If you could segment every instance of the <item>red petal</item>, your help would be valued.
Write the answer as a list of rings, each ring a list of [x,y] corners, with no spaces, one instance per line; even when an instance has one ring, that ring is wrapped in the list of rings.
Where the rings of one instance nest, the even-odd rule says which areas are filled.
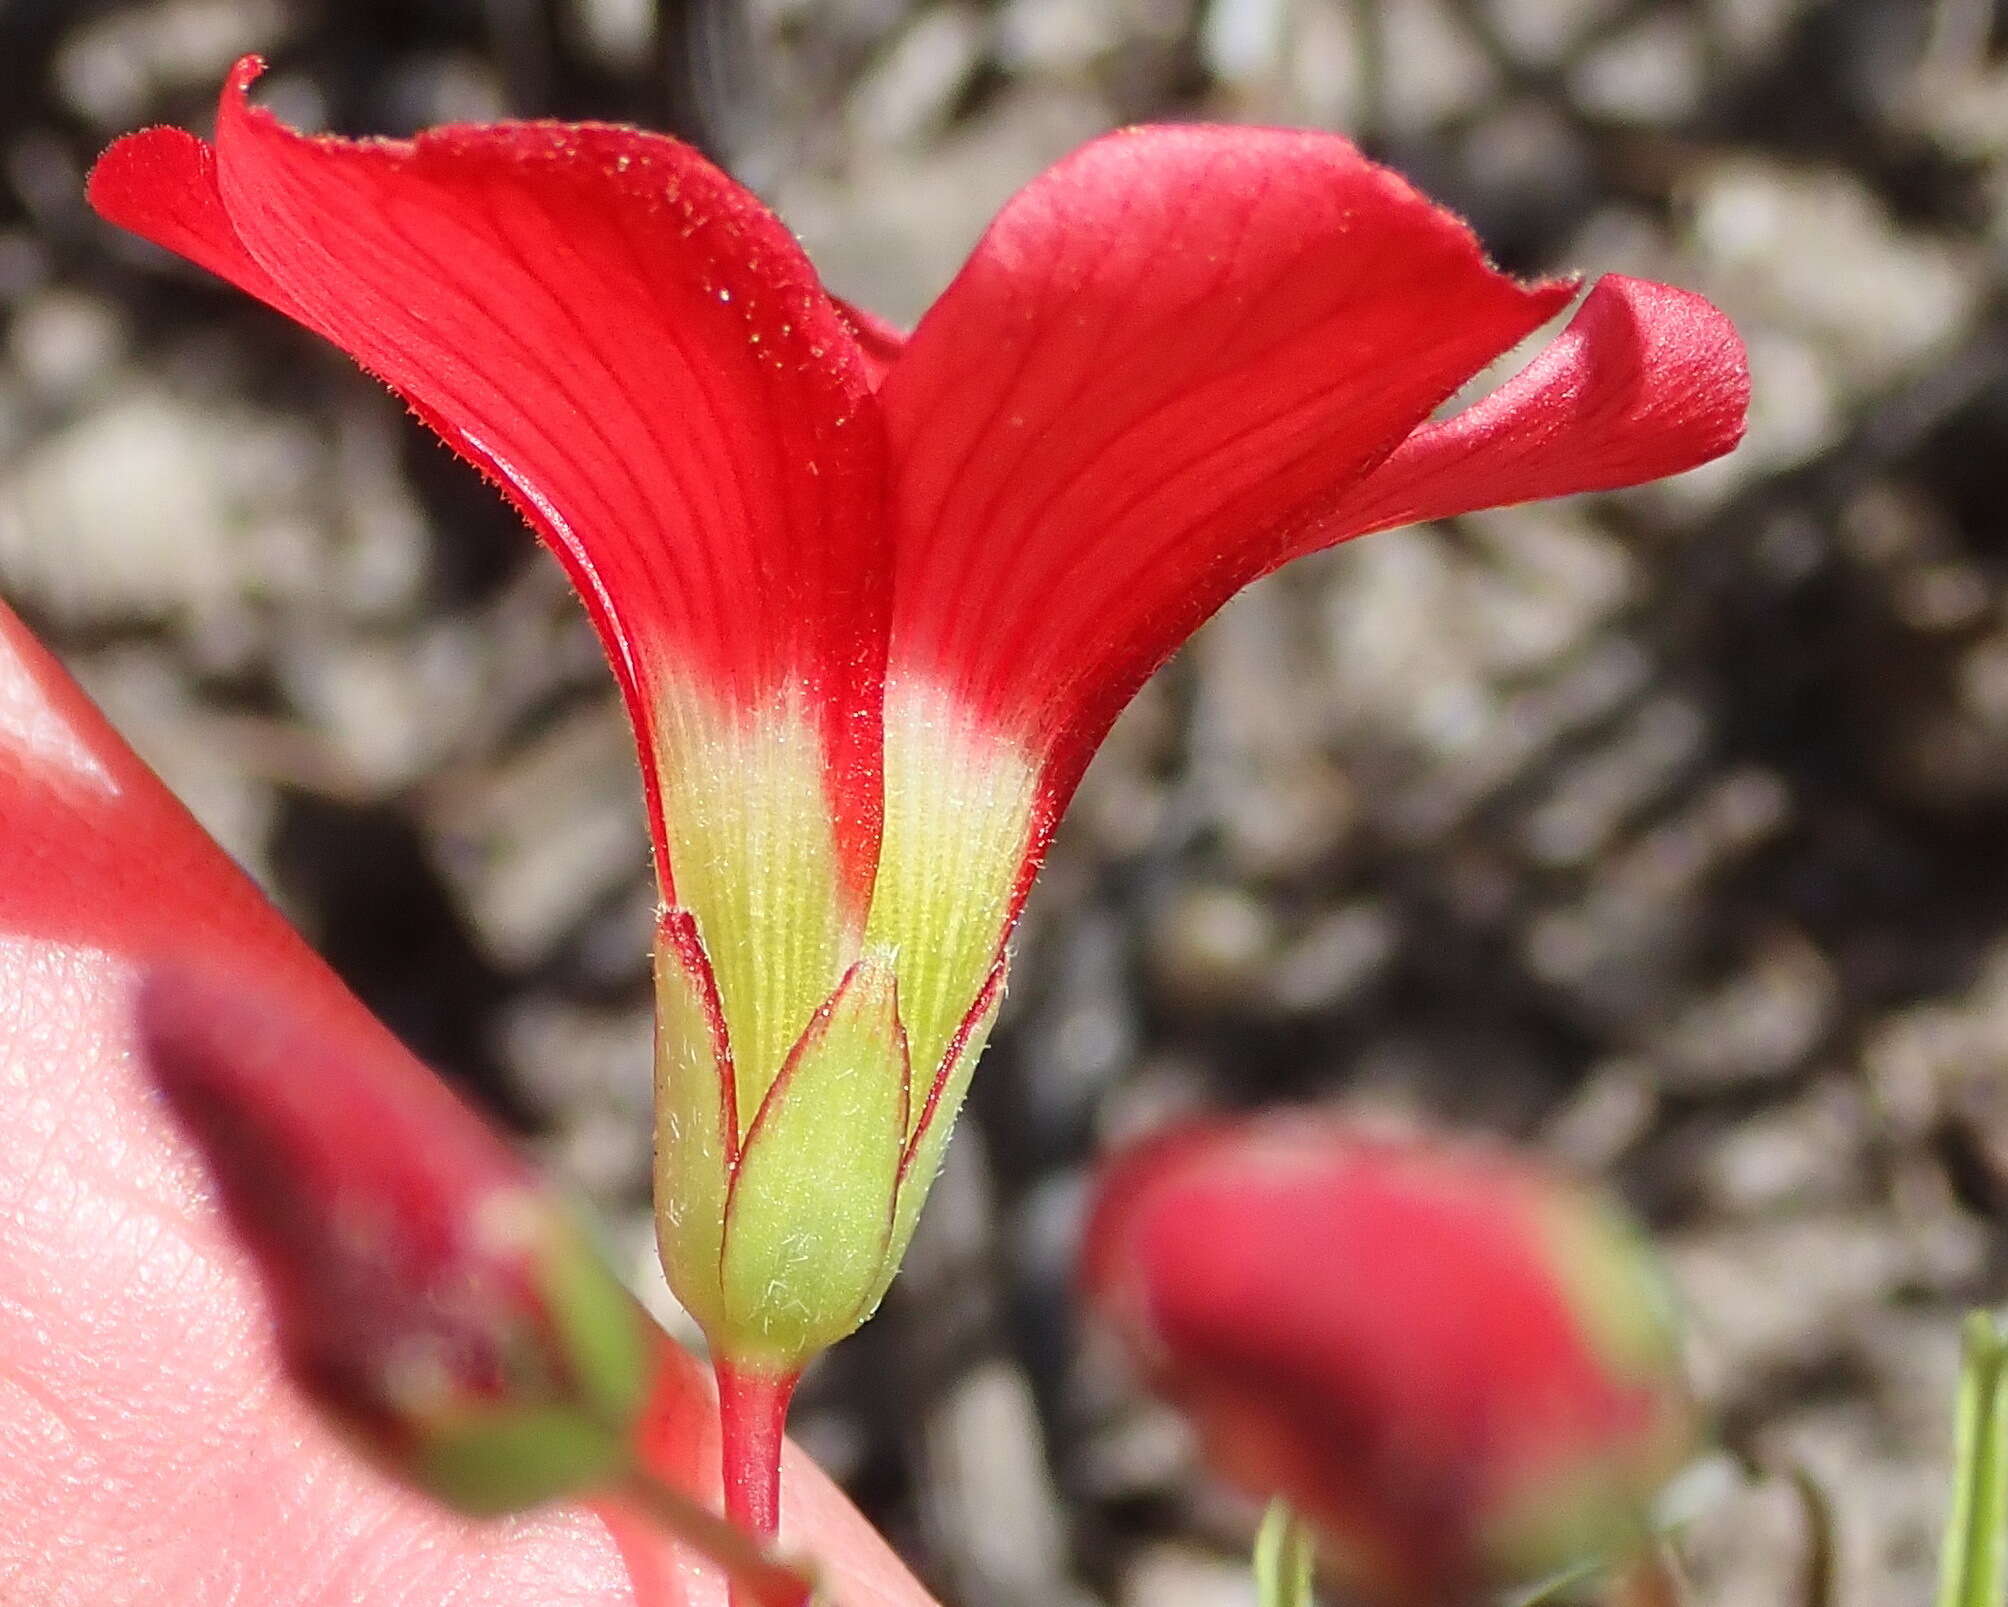
[[[302,322],[310,320],[279,285],[246,253],[223,207],[216,183],[214,149],[178,127],[157,127],[118,140],[93,169],[88,182],[89,201],[101,215],[198,264]]]
[[[523,124],[437,129],[408,142],[302,138],[244,99],[259,64],[248,58],[235,70],[222,98],[214,156],[173,131],[157,130],[115,144],[92,175],[91,198],[111,219],[192,256],[313,327],[396,388],[453,447],[495,478],[566,565],[604,637],[649,761],[656,721],[682,681],[733,707],[761,704],[785,685],[807,687],[821,711],[848,863],[869,866],[877,816],[877,709],[888,566],[879,504],[882,454],[866,360],[790,235],[755,199],[695,153],[669,138],[609,127]]]
[[[17,619],[0,603],[0,936],[19,934],[57,944],[146,960],[199,948],[204,956],[295,988],[303,1000],[320,998],[335,986],[329,973],[258,891],[110,727],[78,686]]]
[[[872,385],[876,389],[892,366],[902,354],[908,337],[896,326],[868,309],[840,298],[833,298],[838,313],[856,340],[867,364]]]
[[[1420,428],[1294,546],[1296,552],[1309,552],[1351,536],[1488,507],[1632,485],[1695,467],[1730,450],[1741,437],[1750,384],[1743,346],[1728,318],[1698,295],[1660,284],[1612,274],[1598,281],[1564,331],[1523,370],[1491,395],[1450,418]]]
[[[1334,135],[1267,130],[1159,126],[1094,142],[1023,191],[1002,213],[955,282],[922,322],[881,391],[894,452],[899,551],[892,674],[948,685],[964,706],[1051,754],[1049,808],[1062,798],[1108,723],[1149,672],[1236,590],[1287,554],[1287,537],[1376,464],[1463,380],[1552,315],[1570,294],[1565,285],[1523,286],[1489,268],[1468,229]]]

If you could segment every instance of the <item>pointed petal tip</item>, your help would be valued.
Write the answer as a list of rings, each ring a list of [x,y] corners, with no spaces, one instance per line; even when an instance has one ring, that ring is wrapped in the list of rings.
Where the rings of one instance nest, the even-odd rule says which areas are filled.
[[[236,61],[226,76],[219,92],[215,137],[220,147],[232,131],[253,124],[297,138],[310,138],[284,123],[272,110],[252,102],[249,91],[268,71],[268,65],[263,55],[247,54]]]

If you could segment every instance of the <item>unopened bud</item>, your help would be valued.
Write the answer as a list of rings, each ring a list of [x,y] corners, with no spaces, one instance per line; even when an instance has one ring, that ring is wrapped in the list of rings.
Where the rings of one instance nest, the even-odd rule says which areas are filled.
[[[1159,1390],[1192,1418],[1219,1470],[1257,1494],[1285,1498],[1317,1531],[1328,1565],[1372,1602],[1438,1607],[1490,1586],[1530,1578],[1627,1544],[1642,1534],[1648,1501],[1693,1448],[1694,1421],[1679,1377],[1668,1301],[1642,1240],[1607,1202],[1494,1148],[1372,1136],[1331,1120],[1297,1116],[1188,1128],[1149,1143],[1113,1164],[1099,1180],[1082,1269],[1088,1295]]]
[[[309,1008],[290,995],[284,1005],[217,976],[161,969],[145,979],[137,1006],[141,1047],[154,1078],[208,1162],[231,1220],[254,1257],[272,1301],[282,1353],[292,1375],[381,1465],[449,1505],[475,1515],[503,1514],[594,1488],[623,1472],[651,1372],[652,1338],[646,1316],[593,1249],[570,1210],[494,1133],[357,1005],[331,988]]]

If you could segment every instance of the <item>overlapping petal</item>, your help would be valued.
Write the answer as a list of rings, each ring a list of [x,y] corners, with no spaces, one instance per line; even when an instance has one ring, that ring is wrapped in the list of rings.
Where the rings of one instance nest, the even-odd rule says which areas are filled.
[[[881,442],[866,358],[790,235],[754,198],[690,149],[668,138],[608,127],[528,124],[436,129],[407,142],[303,138],[246,101],[258,63],[243,62],[225,87],[213,151],[172,130],[152,130],[115,144],[92,175],[92,199],[105,215],[226,275],[321,333],[393,386],[446,441],[496,479],[565,564],[599,627],[635,719],[666,896],[696,911],[748,1072],[770,1075],[854,947],[875,863],[880,790],[877,712],[889,593]]]
[[[1494,506],[1633,485],[1693,468],[1733,448],[1742,433],[1750,386],[1743,347],[1727,317],[1697,294],[1661,284],[1613,274],[1597,281],[1564,331],[1512,379],[1470,408],[1418,429],[1334,508],[1300,532],[1292,556],[1354,536]]]
[[[1153,126],[1098,140],[1036,181],[1005,208],[955,282],[924,318],[881,391],[893,450],[899,543],[893,671],[895,681],[951,687],[959,705],[1050,750],[1049,764],[1069,779],[1140,681],[1234,591],[1281,559],[1290,534],[1371,469],[1465,379],[1555,313],[1571,294],[1566,284],[1523,285],[1489,267],[1469,229],[1335,135],[1258,129]]]
[[[932,975],[901,976],[917,1068],[941,1054],[1010,923],[1049,830],[1110,721],[1153,669],[1235,591],[1288,556],[1291,538],[1378,464],[1460,383],[1557,312],[1572,292],[1566,284],[1523,285],[1489,267],[1469,229],[1335,135],[1258,129],[1153,126],[1095,141],[1009,202],[962,272],[915,330],[881,388],[894,469],[897,576],[886,716],[887,818],[870,940],[940,957]]]

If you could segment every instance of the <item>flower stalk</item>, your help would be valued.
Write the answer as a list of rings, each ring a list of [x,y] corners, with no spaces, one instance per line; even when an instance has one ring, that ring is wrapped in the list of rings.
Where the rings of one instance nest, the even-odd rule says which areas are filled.
[[[800,1374],[769,1374],[719,1361],[714,1366],[719,1398],[723,1500],[726,1517],[753,1535],[768,1538],[778,1532],[781,1465],[787,1411]]]
[[[719,1567],[728,1580],[733,1600],[747,1607],[807,1607],[816,1595],[811,1576],[775,1558],[741,1519],[721,1518],[689,1495],[636,1466],[614,1490],[614,1498],[624,1500],[664,1534],[688,1545]]]

